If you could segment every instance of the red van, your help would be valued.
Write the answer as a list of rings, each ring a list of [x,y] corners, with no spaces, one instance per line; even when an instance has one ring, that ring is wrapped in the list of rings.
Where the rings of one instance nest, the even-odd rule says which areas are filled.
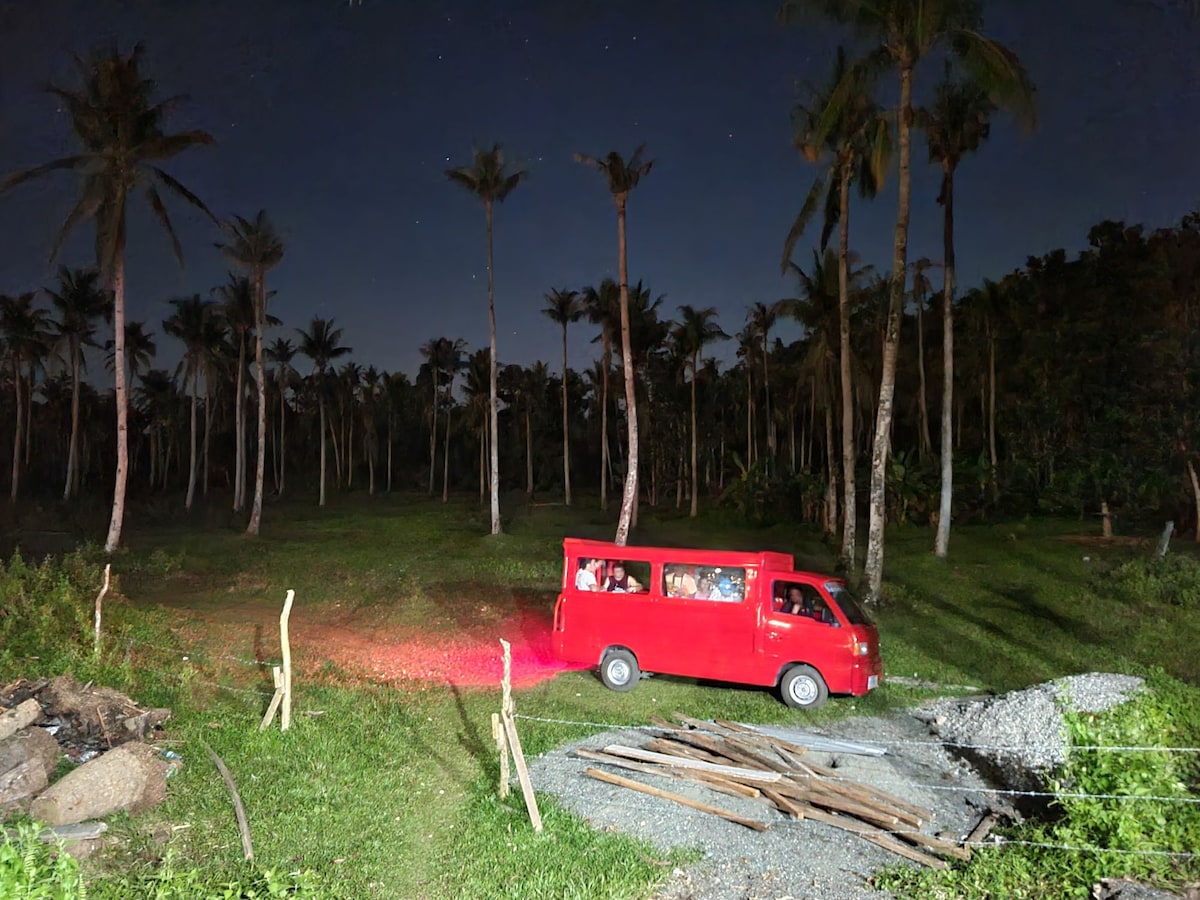
[[[878,686],[882,668],[877,629],[840,578],[795,570],[791,554],[619,546],[612,543],[569,538],[563,540],[564,558],[562,589],[554,609],[553,648],[559,659],[578,664],[599,665],[602,682],[612,690],[631,691],[644,671],[778,688],[784,702],[795,708],[817,708],[830,694],[862,695]]]

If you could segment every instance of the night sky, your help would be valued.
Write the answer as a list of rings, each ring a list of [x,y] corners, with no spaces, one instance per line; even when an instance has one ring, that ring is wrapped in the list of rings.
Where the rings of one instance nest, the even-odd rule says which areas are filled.
[[[146,71],[166,94],[191,96],[167,129],[207,128],[219,145],[190,151],[166,166],[222,217],[266,209],[287,242],[286,259],[268,278],[286,338],[316,315],[335,318],[358,363],[416,374],[420,345],[432,337],[463,338],[473,350],[487,345],[483,206],[443,175],[447,167],[469,164],[472,149],[498,143],[532,174],[497,210],[495,250],[500,362],[560,364],[559,329],[539,312],[550,288],[590,285],[616,273],[616,213],[602,176],[572,161],[573,153],[628,155],[643,142],[656,167],[629,199],[630,280],[644,279],[671,318],[680,304],[717,307],[726,332],[741,330],[748,305],[796,295],[795,281],[779,274],[781,242],[815,174],[792,150],[789,114],[803,84],[825,84],[841,32],[827,25],[782,28],[775,21],[776,0],[535,0],[515,2],[392,0],[90,0],[4,0],[0,7],[0,168],[8,172],[73,152],[66,117],[40,87],[50,80],[74,85],[68,51],[85,52],[105,39],[146,42]],[[1106,218],[1166,227],[1200,204],[1200,23],[1156,0],[1006,0],[985,5],[985,29],[1023,59],[1038,89],[1038,129],[1026,134],[1001,113],[980,153],[963,161],[955,186],[960,284],[965,288],[1023,265],[1028,254],[1084,248],[1088,227]],[[179,201],[170,204],[188,264],[182,273],[140,197],[134,204],[127,269],[128,315],[151,322],[163,366],[179,357],[160,327],[170,297],[207,292],[226,278],[215,229]],[[17,293],[54,282],[45,255],[77,192],[74,175],[58,174],[0,197],[0,292]],[[914,133],[913,215],[908,258],[942,255],[937,171],[927,164],[924,137]],[[895,174],[878,200],[852,207],[852,245],[868,264],[889,265],[895,212]],[[587,322],[571,327],[571,367],[582,370],[597,353]],[[64,248],[62,263],[90,263],[91,225]],[[932,60],[919,76],[919,94],[941,74]],[[881,98],[891,104],[898,89],[893,78]],[[811,258],[807,241],[796,256],[807,267]],[[732,360],[733,340],[716,353]]]

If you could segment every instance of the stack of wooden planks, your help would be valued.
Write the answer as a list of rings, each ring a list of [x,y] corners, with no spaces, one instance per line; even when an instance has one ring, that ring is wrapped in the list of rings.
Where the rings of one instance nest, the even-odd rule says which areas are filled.
[[[726,721],[706,722],[675,714],[678,721],[653,720],[655,736],[638,748],[612,744],[600,750],[576,749],[575,754],[582,758],[630,771],[697,782],[714,792],[757,800],[795,819],[808,819],[842,829],[917,863],[936,868],[946,868],[945,858],[969,859],[971,850],[948,834],[934,835],[921,830],[931,824],[932,812],[874,787],[845,779],[835,771],[806,759],[807,748],[745,725]],[[758,831],[767,830],[767,823],[590,766],[585,772],[589,777],[689,806]]]

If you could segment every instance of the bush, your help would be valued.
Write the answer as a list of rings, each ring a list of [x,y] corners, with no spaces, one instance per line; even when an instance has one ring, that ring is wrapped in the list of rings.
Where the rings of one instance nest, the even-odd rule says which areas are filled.
[[[1163,604],[1185,607],[1200,607],[1200,562],[1188,555],[1169,554],[1161,559],[1138,558],[1120,564],[1100,579],[1097,589],[1114,591],[1130,604]]]
[[[57,846],[42,842],[38,836],[41,829],[36,825],[24,823],[11,830],[0,828],[0,897],[30,900],[73,900],[84,897],[83,881],[76,861]]]

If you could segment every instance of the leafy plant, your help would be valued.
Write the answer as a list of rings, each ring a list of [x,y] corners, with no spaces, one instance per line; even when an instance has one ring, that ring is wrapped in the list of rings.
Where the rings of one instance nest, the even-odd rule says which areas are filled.
[[[1098,590],[1116,590],[1129,604],[1163,604],[1185,607],[1200,607],[1200,562],[1188,555],[1169,554],[1162,558],[1138,558],[1121,563],[1105,575],[1097,586]]]
[[[73,900],[84,897],[83,881],[77,862],[62,850],[61,846],[42,842],[39,837],[41,827],[25,821],[12,829],[0,829],[0,897],[22,898],[26,900]]]

